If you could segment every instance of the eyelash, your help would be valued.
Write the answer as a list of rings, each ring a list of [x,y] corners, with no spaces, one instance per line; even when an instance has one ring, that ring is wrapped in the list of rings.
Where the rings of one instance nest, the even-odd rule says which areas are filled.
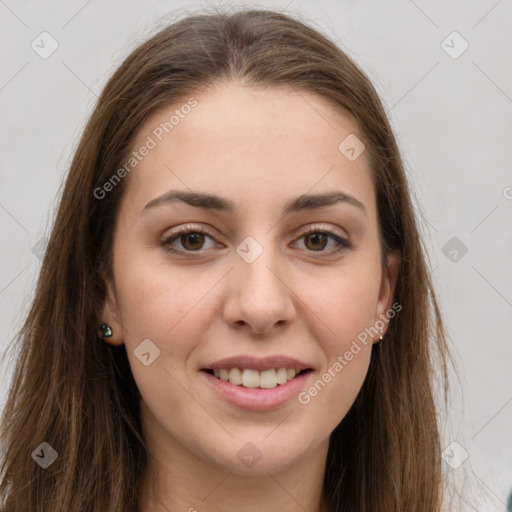
[[[213,239],[213,237],[203,228],[199,226],[193,226],[187,225],[163,240],[162,245],[165,250],[176,255],[188,255],[203,252],[202,248],[196,251],[186,250],[180,250],[173,248],[170,244],[180,238],[182,235],[194,233],[200,233],[208,236]],[[302,233],[298,240],[310,234],[322,234],[334,240],[339,245],[336,249],[329,251],[320,250],[316,251],[311,250],[307,252],[323,254],[324,253],[330,255],[335,255],[344,250],[352,248],[352,244],[332,231],[319,229],[318,227],[310,226],[306,231]]]

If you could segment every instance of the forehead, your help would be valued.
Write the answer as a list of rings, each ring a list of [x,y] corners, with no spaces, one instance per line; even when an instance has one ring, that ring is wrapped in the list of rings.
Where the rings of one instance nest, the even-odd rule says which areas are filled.
[[[374,196],[367,151],[352,161],[340,150],[340,144],[349,137],[363,138],[355,121],[349,114],[334,108],[332,104],[318,95],[289,87],[252,88],[233,83],[222,83],[213,88],[197,92],[157,111],[139,128],[132,144],[132,150],[137,151],[144,146],[151,147],[129,175],[125,193],[138,203],[174,188],[206,191],[230,197],[233,201],[246,204],[257,203],[262,207],[265,202],[279,202],[287,196],[338,189],[353,195],[366,197],[366,202]]]

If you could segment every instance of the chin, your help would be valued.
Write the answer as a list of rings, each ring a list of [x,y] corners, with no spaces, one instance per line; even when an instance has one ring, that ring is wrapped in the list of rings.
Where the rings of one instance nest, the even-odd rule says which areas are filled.
[[[308,455],[306,449],[308,443],[304,438],[300,442],[288,436],[277,436],[272,440],[268,433],[272,431],[267,428],[263,436],[244,436],[244,440],[237,438],[231,439],[221,447],[221,452],[211,453],[211,444],[208,459],[214,464],[239,475],[266,476],[270,473],[277,473],[287,469]]]

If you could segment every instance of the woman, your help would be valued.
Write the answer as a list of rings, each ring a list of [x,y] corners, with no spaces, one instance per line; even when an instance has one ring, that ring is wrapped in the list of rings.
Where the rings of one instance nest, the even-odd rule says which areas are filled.
[[[226,15],[194,15],[167,27],[132,52],[107,83],[87,125],[71,165],[41,271],[34,302],[20,334],[20,353],[2,425],[4,453],[0,494],[3,511],[147,511],[181,510],[440,511],[443,497],[439,431],[433,393],[433,356],[437,357],[442,383],[446,386],[447,345],[398,148],[378,96],[367,77],[329,40],[297,19],[270,11],[248,10]]]

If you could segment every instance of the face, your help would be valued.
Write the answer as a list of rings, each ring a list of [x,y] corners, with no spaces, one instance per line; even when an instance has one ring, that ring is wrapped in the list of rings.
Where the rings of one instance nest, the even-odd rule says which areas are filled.
[[[250,89],[231,82],[195,95],[186,109],[187,100],[154,113],[140,128],[133,145],[134,152],[146,144],[149,149],[127,176],[113,240],[113,281],[108,283],[101,319],[113,327],[112,343],[125,343],[133,375],[142,397],[141,411],[145,436],[170,453],[183,452],[201,461],[240,473],[283,469],[326,447],[330,434],[348,412],[366,377],[373,343],[380,339],[374,325],[388,327],[382,319],[391,306],[399,260],[392,256],[383,271],[379,241],[375,193],[366,150],[355,161],[339,150],[340,143],[351,134],[363,138],[355,122],[315,95],[286,88]],[[166,124],[177,109],[171,130]]]

